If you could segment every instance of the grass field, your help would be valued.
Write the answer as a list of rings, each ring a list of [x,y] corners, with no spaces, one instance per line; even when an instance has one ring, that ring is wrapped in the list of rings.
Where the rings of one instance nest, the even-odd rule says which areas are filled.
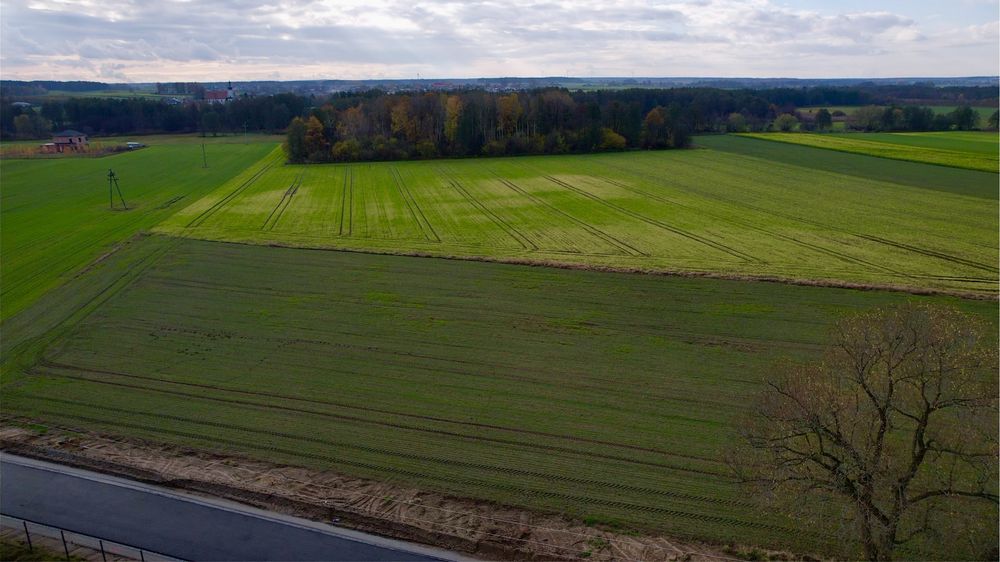
[[[74,272],[109,250],[113,245],[141,230],[150,228],[182,207],[195,201],[235,176],[274,148],[273,138],[245,144],[206,138],[209,167],[203,169],[201,140],[190,136],[135,138],[152,145],[139,151],[100,158],[67,158],[36,160],[0,160],[0,206],[2,213],[0,224],[0,251],[2,255],[0,301],[0,318],[8,318],[66,279]],[[116,171],[129,211],[109,211],[107,171],[110,167]]]
[[[723,542],[733,540],[836,553],[845,547],[820,531],[763,511],[748,500],[730,478],[720,458],[733,437],[731,422],[758,387],[760,378],[778,358],[806,359],[819,352],[832,322],[848,312],[909,299],[949,302],[996,323],[997,303],[880,292],[716,280],[618,274],[406,257],[226,244],[153,236],[133,243],[8,322],[13,337],[1,342],[4,358],[21,357],[23,370],[7,369],[3,381],[4,413],[93,429],[415,485],[463,496],[621,523],[628,527]],[[955,545],[937,545],[924,553],[947,552],[949,559],[968,555]]]
[[[997,155],[1000,150],[1000,137],[994,133],[965,132],[925,133],[883,133],[813,134],[791,133],[742,133],[746,137],[801,145],[879,157],[990,172],[1000,172],[1000,160]]]
[[[640,270],[702,272],[727,275],[873,284],[991,293],[997,292],[997,174],[943,168],[812,149],[817,161],[784,159],[780,155],[799,155],[799,147],[747,138],[706,137],[698,143],[717,149],[705,150],[339,165],[288,166],[278,150],[204,198],[175,214],[155,229],[159,232],[194,238],[270,244],[575,264]],[[869,180],[854,175],[874,160],[881,175]],[[740,151],[748,145],[769,145],[764,152]],[[837,166],[823,166],[828,154],[838,155]]]

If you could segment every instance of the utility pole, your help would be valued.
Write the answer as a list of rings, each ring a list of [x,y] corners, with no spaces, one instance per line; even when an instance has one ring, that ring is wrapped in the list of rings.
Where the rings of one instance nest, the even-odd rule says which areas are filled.
[[[129,210],[124,200],[120,187],[117,176],[113,170],[109,168],[108,172],[109,190],[109,201],[111,210],[114,210],[114,191],[117,190],[120,200],[122,204],[123,210]]]

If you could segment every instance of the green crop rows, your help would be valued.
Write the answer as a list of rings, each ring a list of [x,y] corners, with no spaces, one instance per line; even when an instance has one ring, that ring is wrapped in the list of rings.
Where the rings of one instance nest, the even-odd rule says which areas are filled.
[[[803,162],[799,165],[732,152],[703,150],[578,156],[301,166],[285,166],[278,151],[160,225],[157,232],[194,238],[280,245],[588,265],[635,270],[704,272],[724,275],[858,283],[992,293],[997,290],[996,174],[958,170],[960,183],[943,180],[957,191],[923,188],[943,167],[898,163],[919,178],[916,182],[863,179]],[[719,137],[729,142],[798,147],[743,138]],[[889,169],[897,163],[876,159]],[[863,164],[869,157],[849,155]]]
[[[893,159],[969,169],[995,173],[999,171],[998,151],[1000,147],[1000,138],[995,133],[981,132],[937,132],[933,133],[887,133],[865,134],[858,133],[824,134],[777,133],[744,133],[746,137],[815,147]]]
[[[132,244],[76,281],[64,297],[90,312],[53,329],[57,334],[28,369],[5,380],[4,411],[73,427],[85,427],[416,485],[474,498],[624,522],[635,528],[718,541],[731,539],[831,551],[831,539],[764,512],[741,495],[721,459],[734,434],[730,423],[757,389],[760,378],[779,357],[808,358],[819,352],[832,321],[851,311],[921,296],[763,283],[575,271],[394,256],[260,247],[153,237]],[[970,311],[995,320],[996,302],[948,300]],[[34,317],[22,324],[26,334],[48,330]]]

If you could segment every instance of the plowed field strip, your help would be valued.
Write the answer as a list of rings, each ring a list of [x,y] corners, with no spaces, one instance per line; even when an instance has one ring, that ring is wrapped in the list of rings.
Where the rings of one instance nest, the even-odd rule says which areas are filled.
[[[200,226],[209,218],[218,211],[237,197],[252,185],[271,168],[273,164],[268,163],[244,181],[231,192],[198,215],[187,224],[185,228],[192,228]]]
[[[33,375],[46,375],[90,382],[103,385],[182,397],[200,400],[290,412],[371,425],[401,429],[470,440],[508,445],[533,449],[565,453],[579,456],[624,462],[637,465],[648,466],[693,473],[709,475],[718,479],[728,479],[723,471],[717,472],[697,469],[689,467],[658,462],[644,461],[629,457],[599,453],[566,447],[541,444],[510,439],[492,438],[398,423],[379,421],[366,418],[303,408],[298,408],[216,396],[208,396],[203,393],[188,392],[155,388],[147,386],[108,381],[79,375],[72,375],[65,373],[42,372],[37,367],[28,372]]]
[[[737,500],[697,495],[594,479],[580,478],[544,472],[416,454],[389,449],[373,447],[290,433],[259,429],[252,427],[197,419],[180,416],[119,408],[108,409],[105,405],[88,403],[78,400],[68,400],[39,396],[29,396],[33,400],[83,407],[96,410],[109,411],[233,430],[249,433],[272,436],[332,447],[344,448],[451,466],[571,483],[672,498],[739,507],[754,507],[753,503]]]
[[[520,187],[500,175],[494,171],[490,172],[504,185],[516,192],[568,219],[582,228],[591,234],[601,239],[622,251],[625,255],[640,256],[648,256],[649,254],[640,250],[621,240],[575,217],[552,204]]]
[[[706,238],[685,230],[627,209],[549,175],[543,175],[546,179],[555,184],[621,213],[656,227],[707,246],[719,251],[749,262],[764,263],[761,259],[745,253],[716,241]]]
[[[564,440],[575,442],[593,444],[714,463],[722,463],[717,459],[620,443],[548,432],[537,431],[498,425],[464,421],[440,417],[397,412],[390,410],[366,407],[347,403],[304,398],[276,393],[272,393],[230,388],[214,385],[166,380],[158,378],[112,371],[86,368],[48,361],[42,361],[38,366],[82,373],[89,373],[163,383],[184,387],[190,387],[259,397],[274,398],[305,403],[409,418],[472,427]],[[100,380],[87,377],[79,377],[94,382]]]

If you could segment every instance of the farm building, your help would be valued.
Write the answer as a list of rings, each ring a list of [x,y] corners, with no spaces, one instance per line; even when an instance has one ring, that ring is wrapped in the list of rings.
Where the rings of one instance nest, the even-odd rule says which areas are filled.
[[[88,139],[86,134],[75,130],[70,129],[53,134],[53,138],[52,142],[41,145],[44,152],[55,152],[62,153],[68,151],[82,151],[88,146]]]

